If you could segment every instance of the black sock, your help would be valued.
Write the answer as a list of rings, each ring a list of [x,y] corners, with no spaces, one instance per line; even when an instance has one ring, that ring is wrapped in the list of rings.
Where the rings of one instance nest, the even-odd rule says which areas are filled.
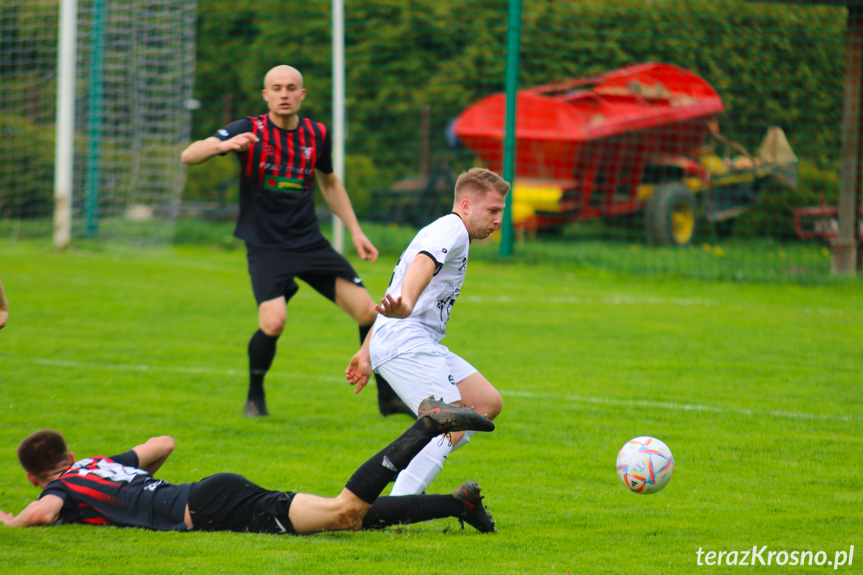
[[[360,466],[347,483],[345,487],[365,502],[370,504],[374,503],[387,484],[395,479],[399,471],[407,467],[410,462],[439,432],[439,425],[430,418],[422,418],[413,423],[402,435],[377,454]]]
[[[388,496],[379,497],[365,515],[362,526],[363,530],[380,529],[397,524],[408,524],[448,517],[459,517],[463,511],[464,505],[450,495],[426,495],[409,495],[392,497]]]
[[[375,374],[376,384],[377,382],[378,398],[379,404],[385,403],[393,399],[399,399],[397,394],[391,387],[384,377],[379,374]],[[360,344],[362,345],[372,325],[366,326],[359,326]]]
[[[250,380],[248,396],[248,401],[262,401],[264,398],[264,390],[263,386],[264,378],[271,365],[276,353],[276,344],[279,336],[269,336],[259,329],[253,335],[250,340],[248,348]]]

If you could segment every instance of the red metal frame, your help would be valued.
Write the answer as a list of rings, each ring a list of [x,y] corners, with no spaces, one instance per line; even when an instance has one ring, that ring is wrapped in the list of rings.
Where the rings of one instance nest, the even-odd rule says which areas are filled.
[[[821,205],[794,209],[795,231],[796,235],[802,240],[821,239],[829,240],[838,237],[839,233],[838,220],[839,208],[835,206]],[[858,238],[863,241],[863,218],[858,223]],[[860,208],[860,215],[863,216],[863,208]]]

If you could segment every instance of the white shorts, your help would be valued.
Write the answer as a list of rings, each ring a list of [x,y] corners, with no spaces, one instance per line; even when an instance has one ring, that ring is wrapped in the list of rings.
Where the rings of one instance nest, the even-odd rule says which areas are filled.
[[[421,401],[431,395],[448,403],[453,403],[462,399],[456,384],[478,371],[476,368],[441,344],[434,343],[395,356],[378,366],[378,371],[415,414]]]

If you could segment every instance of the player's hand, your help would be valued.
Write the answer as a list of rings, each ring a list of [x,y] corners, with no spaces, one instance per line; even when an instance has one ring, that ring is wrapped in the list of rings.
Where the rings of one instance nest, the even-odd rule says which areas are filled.
[[[4,310],[0,310],[0,330],[4,328],[8,320],[8,311]]]
[[[358,254],[361,259],[372,262],[376,261],[379,254],[378,250],[375,247],[365,235],[361,233],[352,235],[352,240]]]
[[[4,524],[8,524],[8,522],[13,520],[15,518],[14,514],[8,513],[6,513],[1,510],[0,511],[0,521]]]
[[[259,141],[259,138],[254,134],[250,132],[235,135],[234,137],[222,142],[221,149],[222,153],[233,151],[238,152],[246,152],[254,143]]]
[[[353,356],[345,373],[349,384],[358,386],[354,389],[354,394],[359,393],[367,384],[372,374],[370,359],[367,354],[361,351]]]
[[[390,294],[386,294],[386,296],[381,300],[381,304],[375,306],[375,310],[380,314],[386,317],[392,318],[403,319],[409,317],[414,307],[409,305],[400,296],[397,298],[393,298]]]

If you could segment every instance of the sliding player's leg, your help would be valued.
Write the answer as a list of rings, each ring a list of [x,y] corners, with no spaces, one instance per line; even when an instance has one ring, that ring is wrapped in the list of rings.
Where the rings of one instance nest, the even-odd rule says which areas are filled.
[[[310,533],[320,531],[361,529],[363,517],[389,482],[414,458],[431,439],[440,435],[459,432],[467,430],[490,431],[494,429],[494,423],[470,409],[454,406],[429,398],[420,403],[420,416],[402,435],[359,467],[347,483],[344,490],[335,498],[330,499],[302,494],[295,495],[290,511],[290,518],[296,533]]]

